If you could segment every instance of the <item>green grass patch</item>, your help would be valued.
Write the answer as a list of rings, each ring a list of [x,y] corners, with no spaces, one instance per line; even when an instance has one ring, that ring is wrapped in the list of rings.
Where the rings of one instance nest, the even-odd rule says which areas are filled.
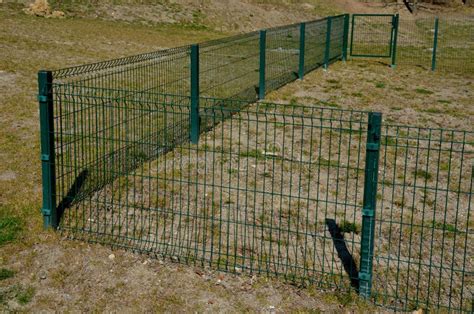
[[[425,112],[435,114],[439,114],[443,113],[443,111],[439,109],[435,108],[429,108],[425,110],[422,111]]]
[[[434,93],[434,92],[431,91],[423,88],[419,88],[415,89],[415,91],[416,93],[426,95],[430,95]]]
[[[419,169],[419,170],[414,171],[413,174],[418,177],[421,177],[427,180],[430,180],[432,177],[432,175],[428,172],[424,170]]]
[[[8,243],[17,239],[17,238],[20,233],[22,229],[22,223],[19,217],[7,216],[5,217],[0,217],[0,245],[2,245]]]
[[[434,228],[441,229],[445,231],[452,232],[460,232],[454,225],[447,223],[445,223],[433,221],[432,223],[433,227]]]
[[[378,88],[385,88],[386,86],[386,84],[382,82],[377,82],[379,83],[376,83],[375,87]]]
[[[451,104],[452,102],[450,100],[440,99],[436,101],[439,103],[444,104]]]
[[[32,287],[28,287],[26,288],[22,288],[18,290],[16,294],[16,298],[19,304],[21,305],[25,305],[29,303],[32,299],[33,298],[35,293],[35,289]]]
[[[4,280],[10,278],[12,278],[15,274],[15,272],[11,270],[5,268],[1,268],[0,271],[0,280]]]
[[[360,230],[360,226],[358,224],[344,220],[339,226],[340,229],[342,233],[352,233],[359,234]]]

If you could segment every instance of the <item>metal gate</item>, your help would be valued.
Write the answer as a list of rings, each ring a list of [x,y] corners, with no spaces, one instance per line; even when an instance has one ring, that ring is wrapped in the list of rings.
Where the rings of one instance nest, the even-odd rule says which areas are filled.
[[[392,65],[395,64],[396,49],[398,33],[399,16],[390,14],[354,14],[352,17],[352,24],[350,50],[350,55],[354,57],[392,58]]]

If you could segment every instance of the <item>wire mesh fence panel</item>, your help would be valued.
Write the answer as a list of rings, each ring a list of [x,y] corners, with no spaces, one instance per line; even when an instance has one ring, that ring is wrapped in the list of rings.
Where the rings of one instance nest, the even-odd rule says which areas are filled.
[[[381,183],[378,190],[379,208],[377,215],[377,222],[374,276],[374,287],[376,301],[384,305],[403,310],[411,310],[420,308],[465,311],[472,311],[472,292],[474,288],[473,274],[474,236],[472,209],[474,150],[474,132],[468,132],[437,129],[423,129],[415,127],[384,125],[382,135],[381,170],[379,176]]]
[[[258,32],[252,33],[204,43],[200,45],[200,67],[201,95],[220,98],[232,98],[256,100],[256,89],[259,83],[259,37]]]
[[[354,14],[352,17],[352,32],[350,49],[352,56],[369,57],[390,57],[392,52],[393,28],[393,15],[389,14]]]
[[[104,89],[109,89],[112,93],[116,90],[141,91],[146,91],[176,94],[188,93],[189,89],[189,47],[185,46],[128,57],[92,64],[74,67],[53,71],[53,76],[55,84],[73,84],[77,88],[82,87],[87,88],[91,86],[92,90],[87,90],[88,96],[96,88],[102,89],[101,92],[104,93]]]
[[[439,21],[439,32],[436,62],[436,68],[445,71],[460,72],[472,75],[474,75],[474,18],[441,17]]]
[[[305,74],[323,65],[324,64],[324,60],[326,43],[327,21],[326,19],[316,21],[307,23],[305,31]]]
[[[169,150],[178,143],[188,138],[189,131],[189,116],[177,115],[170,112],[164,115],[157,111],[149,112],[151,108],[157,103],[163,102],[163,96],[157,94],[136,92],[131,98],[128,91],[116,91],[115,96],[110,96],[110,90],[105,90],[101,97],[98,89],[94,89],[94,96],[85,96],[82,88],[80,93],[75,95],[75,86],[54,86],[58,100],[55,104],[55,126],[54,130],[56,167],[56,198],[58,206],[60,212],[72,202],[79,200],[139,166],[144,161],[153,159]],[[143,105],[139,110],[134,107],[137,102]],[[63,93],[59,93],[60,88]]]
[[[338,16],[332,17],[331,26],[330,43],[329,60],[332,61],[341,60],[343,50],[345,37],[344,38],[345,17],[343,14]]]
[[[272,91],[298,78],[299,55],[300,39],[300,24],[294,24],[294,25],[271,29],[267,30],[266,49],[266,83],[267,91]]]
[[[209,265],[221,270],[236,272],[244,271],[284,276],[287,280],[348,288],[357,281],[357,267],[360,220],[359,209],[362,196],[367,114],[362,112],[260,103],[245,108],[238,103],[227,100],[224,106],[219,106],[224,100],[202,99],[201,102],[212,102],[202,114],[214,127],[202,136],[198,145],[184,143],[153,161],[147,161],[128,175],[122,176],[66,210],[61,227],[75,237],[159,254],[190,264]],[[167,101],[151,106],[138,100],[125,106],[130,115],[144,111],[157,116],[187,115],[188,107],[181,101]],[[137,144],[154,146],[153,142]],[[112,142],[118,138],[110,134]]]
[[[418,66],[431,70],[434,44],[435,22],[434,16],[429,18],[401,19],[399,24],[399,28],[397,48],[397,64]]]

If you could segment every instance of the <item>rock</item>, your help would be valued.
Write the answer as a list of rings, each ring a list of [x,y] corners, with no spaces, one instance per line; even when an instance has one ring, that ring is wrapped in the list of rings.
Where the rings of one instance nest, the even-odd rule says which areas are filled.
[[[113,254],[111,254],[107,257],[111,260],[114,260],[115,259],[115,255]]]
[[[39,277],[41,280],[45,280],[47,277],[47,275],[45,271],[40,271],[39,276]]]

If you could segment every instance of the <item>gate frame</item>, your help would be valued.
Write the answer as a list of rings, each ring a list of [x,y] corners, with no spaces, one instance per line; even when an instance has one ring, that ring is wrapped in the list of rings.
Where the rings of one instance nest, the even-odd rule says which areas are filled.
[[[398,36],[399,18],[399,14],[352,14],[351,28],[350,49],[350,56],[356,58],[391,58],[392,62],[392,67],[395,66],[396,50]],[[354,43],[355,23],[357,17],[365,17],[363,16],[386,17],[392,17],[392,23],[391,21],[392,27],[390,36],[389,47],[389,55],[364,54],[358,54],[354,53]]]

